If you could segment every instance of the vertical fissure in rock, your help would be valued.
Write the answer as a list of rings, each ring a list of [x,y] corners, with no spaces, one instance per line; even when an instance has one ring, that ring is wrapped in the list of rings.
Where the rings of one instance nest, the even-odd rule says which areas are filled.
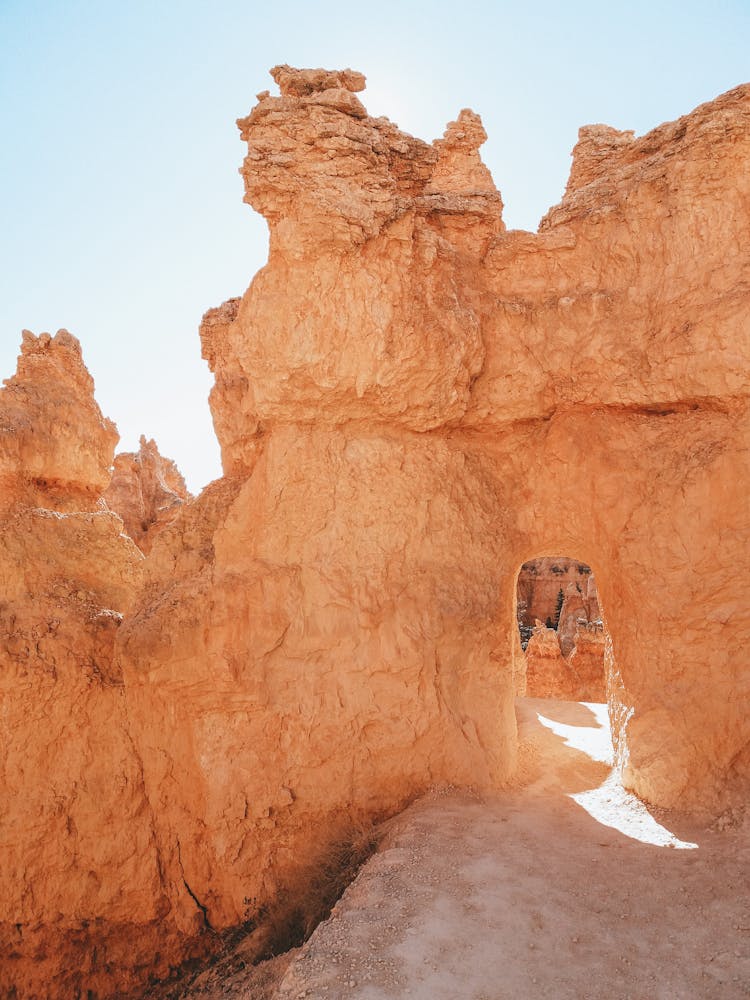
[[[207,907],[200,901],[185,878],[184,868],[181,858],[180,842],[177,839],[177,855],[182,881],[185,888],[191,898],[202,915],[205,927],[213,933],[215,931],[208,917]]]

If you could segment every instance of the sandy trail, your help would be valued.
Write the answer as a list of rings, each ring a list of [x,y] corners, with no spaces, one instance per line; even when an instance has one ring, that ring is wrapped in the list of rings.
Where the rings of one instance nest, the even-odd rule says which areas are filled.
[[[394,820],[382,849],[367,863],[327,920],[293,959],[274,997],[437,1000],[534,1000],[538,998],[624,998],[642,1000],[750,997],[750,831],[735,815],[724,831],[651,812],[620,788],[610,772],[611,751],[605,706],[522,698],[518,706],[525,786],[482,800],[461,794],[435,795],[419,801]],[[232,994],[251,998],[253,991]]]

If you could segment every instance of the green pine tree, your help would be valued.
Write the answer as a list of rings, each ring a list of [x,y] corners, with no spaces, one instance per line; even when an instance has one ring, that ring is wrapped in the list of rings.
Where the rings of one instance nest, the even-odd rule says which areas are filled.
[[[562,588],[560,588],[557,597],[555,612],[554,627],[556,630],[559,624],[560,615],[564,601],[564,594]]]

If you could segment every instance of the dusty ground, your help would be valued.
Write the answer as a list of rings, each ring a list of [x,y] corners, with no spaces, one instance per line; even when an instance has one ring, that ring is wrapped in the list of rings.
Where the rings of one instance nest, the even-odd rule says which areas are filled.
[[[289,965],[297,953],[296,949],[253,967],[241,941],[237,946],[202,970],[183,974],[177,982],[163,984],[148,991],[144,996],[149,1000],[227,1000],[234,998],[245,1000],[274,1000],[281,980]]]
[[[398,818],[383,849],[364,868],[326,923],[320,926],[287,971],[277,997],[290,997],[437,1000],[533,1000],[537,998],[619,998],[657,1000],[750,997],[750,830],[730,825],[722,832],[655,817],[610,779],[608,729],[605,706],[527,699],[518,704],[529,785],[483,802],[455,794],[420,801]]]
[[[710,826],[651,812],[617,785],[610,772],[609,730],[604,706],[524,698],[518,706],[523,752],[523,786],[483,801],[460,793],[436,794],[418,802],[392,822],[381,851],[367,863],[326,922],[320,925],[305,947],[266,970],[240,970],[230,978],[212,973],[185,996],[228,997],[263,1000],[358,998],[362,1000],[535,1000],[541,998],[660,1000],[749,997],[750,989],[750,823],[735,812]]]

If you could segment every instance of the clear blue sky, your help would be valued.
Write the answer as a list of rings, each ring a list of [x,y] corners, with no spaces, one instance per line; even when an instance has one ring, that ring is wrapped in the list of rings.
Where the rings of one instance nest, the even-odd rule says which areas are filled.
[[[368,76],[365,105],[425,139],[437,138],[462,106],[480,112],[490,137],[482,152],[506,203],[505,220],[510,227],[534,229],[547,208],[561,199],[579,124],[602,122],[643,133],[750,78],[750,0],[593,2],[415,2],[236,2],[0,0],[0,376],[13,374],[22,327],[38,332],[66,327],[80,338],[102,410],[119,424],[122,450],[135,448],[140,432],[156,439],[162,451],[177,461],[194,492],[221,471],[206,399],[212,380],[200,355],[197,327],[204,310],[244,291],[266,255],[266,224],[242,203],[242,182],[237,173],[244,151],[233,120],[251,110],[257,91],[275,86],[266,73],[273,64],[356,68]]]

